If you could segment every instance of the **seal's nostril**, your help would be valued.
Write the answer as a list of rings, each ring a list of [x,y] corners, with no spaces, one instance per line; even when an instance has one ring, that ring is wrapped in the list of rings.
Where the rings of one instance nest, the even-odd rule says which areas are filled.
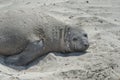
[[[85,47],[89,47],[89,44],[84,44]]]

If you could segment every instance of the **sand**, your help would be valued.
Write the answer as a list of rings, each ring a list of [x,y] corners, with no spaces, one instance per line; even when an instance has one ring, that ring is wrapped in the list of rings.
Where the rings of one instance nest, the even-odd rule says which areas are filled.
[[[66,23],[71,24],[78,25],[84,29],[88,34],[89,38],[90,46],[86,53],[85,54],[79,53],[71,53],[66,55],[59,53],[50,53],[47,55],[39,58],[30,64],[26,67],[20,66],[6,66],[4,63],[4,58],[2,55],[0,58],[0,80],[120,80],[120,28],[120,0],[0,0],[0,11],[5,10],[17,8],[21,7],[25,8],[29,7],[43,10],[50,15]]]

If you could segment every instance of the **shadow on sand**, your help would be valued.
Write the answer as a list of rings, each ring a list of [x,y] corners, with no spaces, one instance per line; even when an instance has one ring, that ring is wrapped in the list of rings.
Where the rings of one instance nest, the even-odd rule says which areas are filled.
[[[4,56],[0,56],[0,63],[6,66],[19,71],[28,69],[29,68],[32,66],[36,65],[37,64],[45,58],[49,53],[48,54],[41,56],[31,62],[24,66],[19,66],[9,65],[4,63],[5,57]],[[51,52],[56,56],[66,57],[75,56],[80,56],[86,54],[88,52],[78,52],[66,53],[62,53],[58,52],[60,53],[56,52]]]

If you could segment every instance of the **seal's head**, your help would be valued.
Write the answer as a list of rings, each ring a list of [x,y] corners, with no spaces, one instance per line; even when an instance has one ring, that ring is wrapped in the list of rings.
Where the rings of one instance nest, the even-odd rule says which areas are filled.
[[[69,28],[67,31],[65,43],[66,43],[66,49],[65,47],[67,53],[68,52],[79,52],[86,51],[87,50],[89,46],[88,37],[87,33],[83,30],[79,28]]]

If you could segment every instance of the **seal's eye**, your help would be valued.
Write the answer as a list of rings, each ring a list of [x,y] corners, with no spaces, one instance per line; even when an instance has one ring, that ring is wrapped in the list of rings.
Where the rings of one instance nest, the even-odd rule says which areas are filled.
[[[87,34],[83,34],[84,37],[88,37]]]
[[[73,38],[73,41],[77,41],[79,39],[77,38]]]

